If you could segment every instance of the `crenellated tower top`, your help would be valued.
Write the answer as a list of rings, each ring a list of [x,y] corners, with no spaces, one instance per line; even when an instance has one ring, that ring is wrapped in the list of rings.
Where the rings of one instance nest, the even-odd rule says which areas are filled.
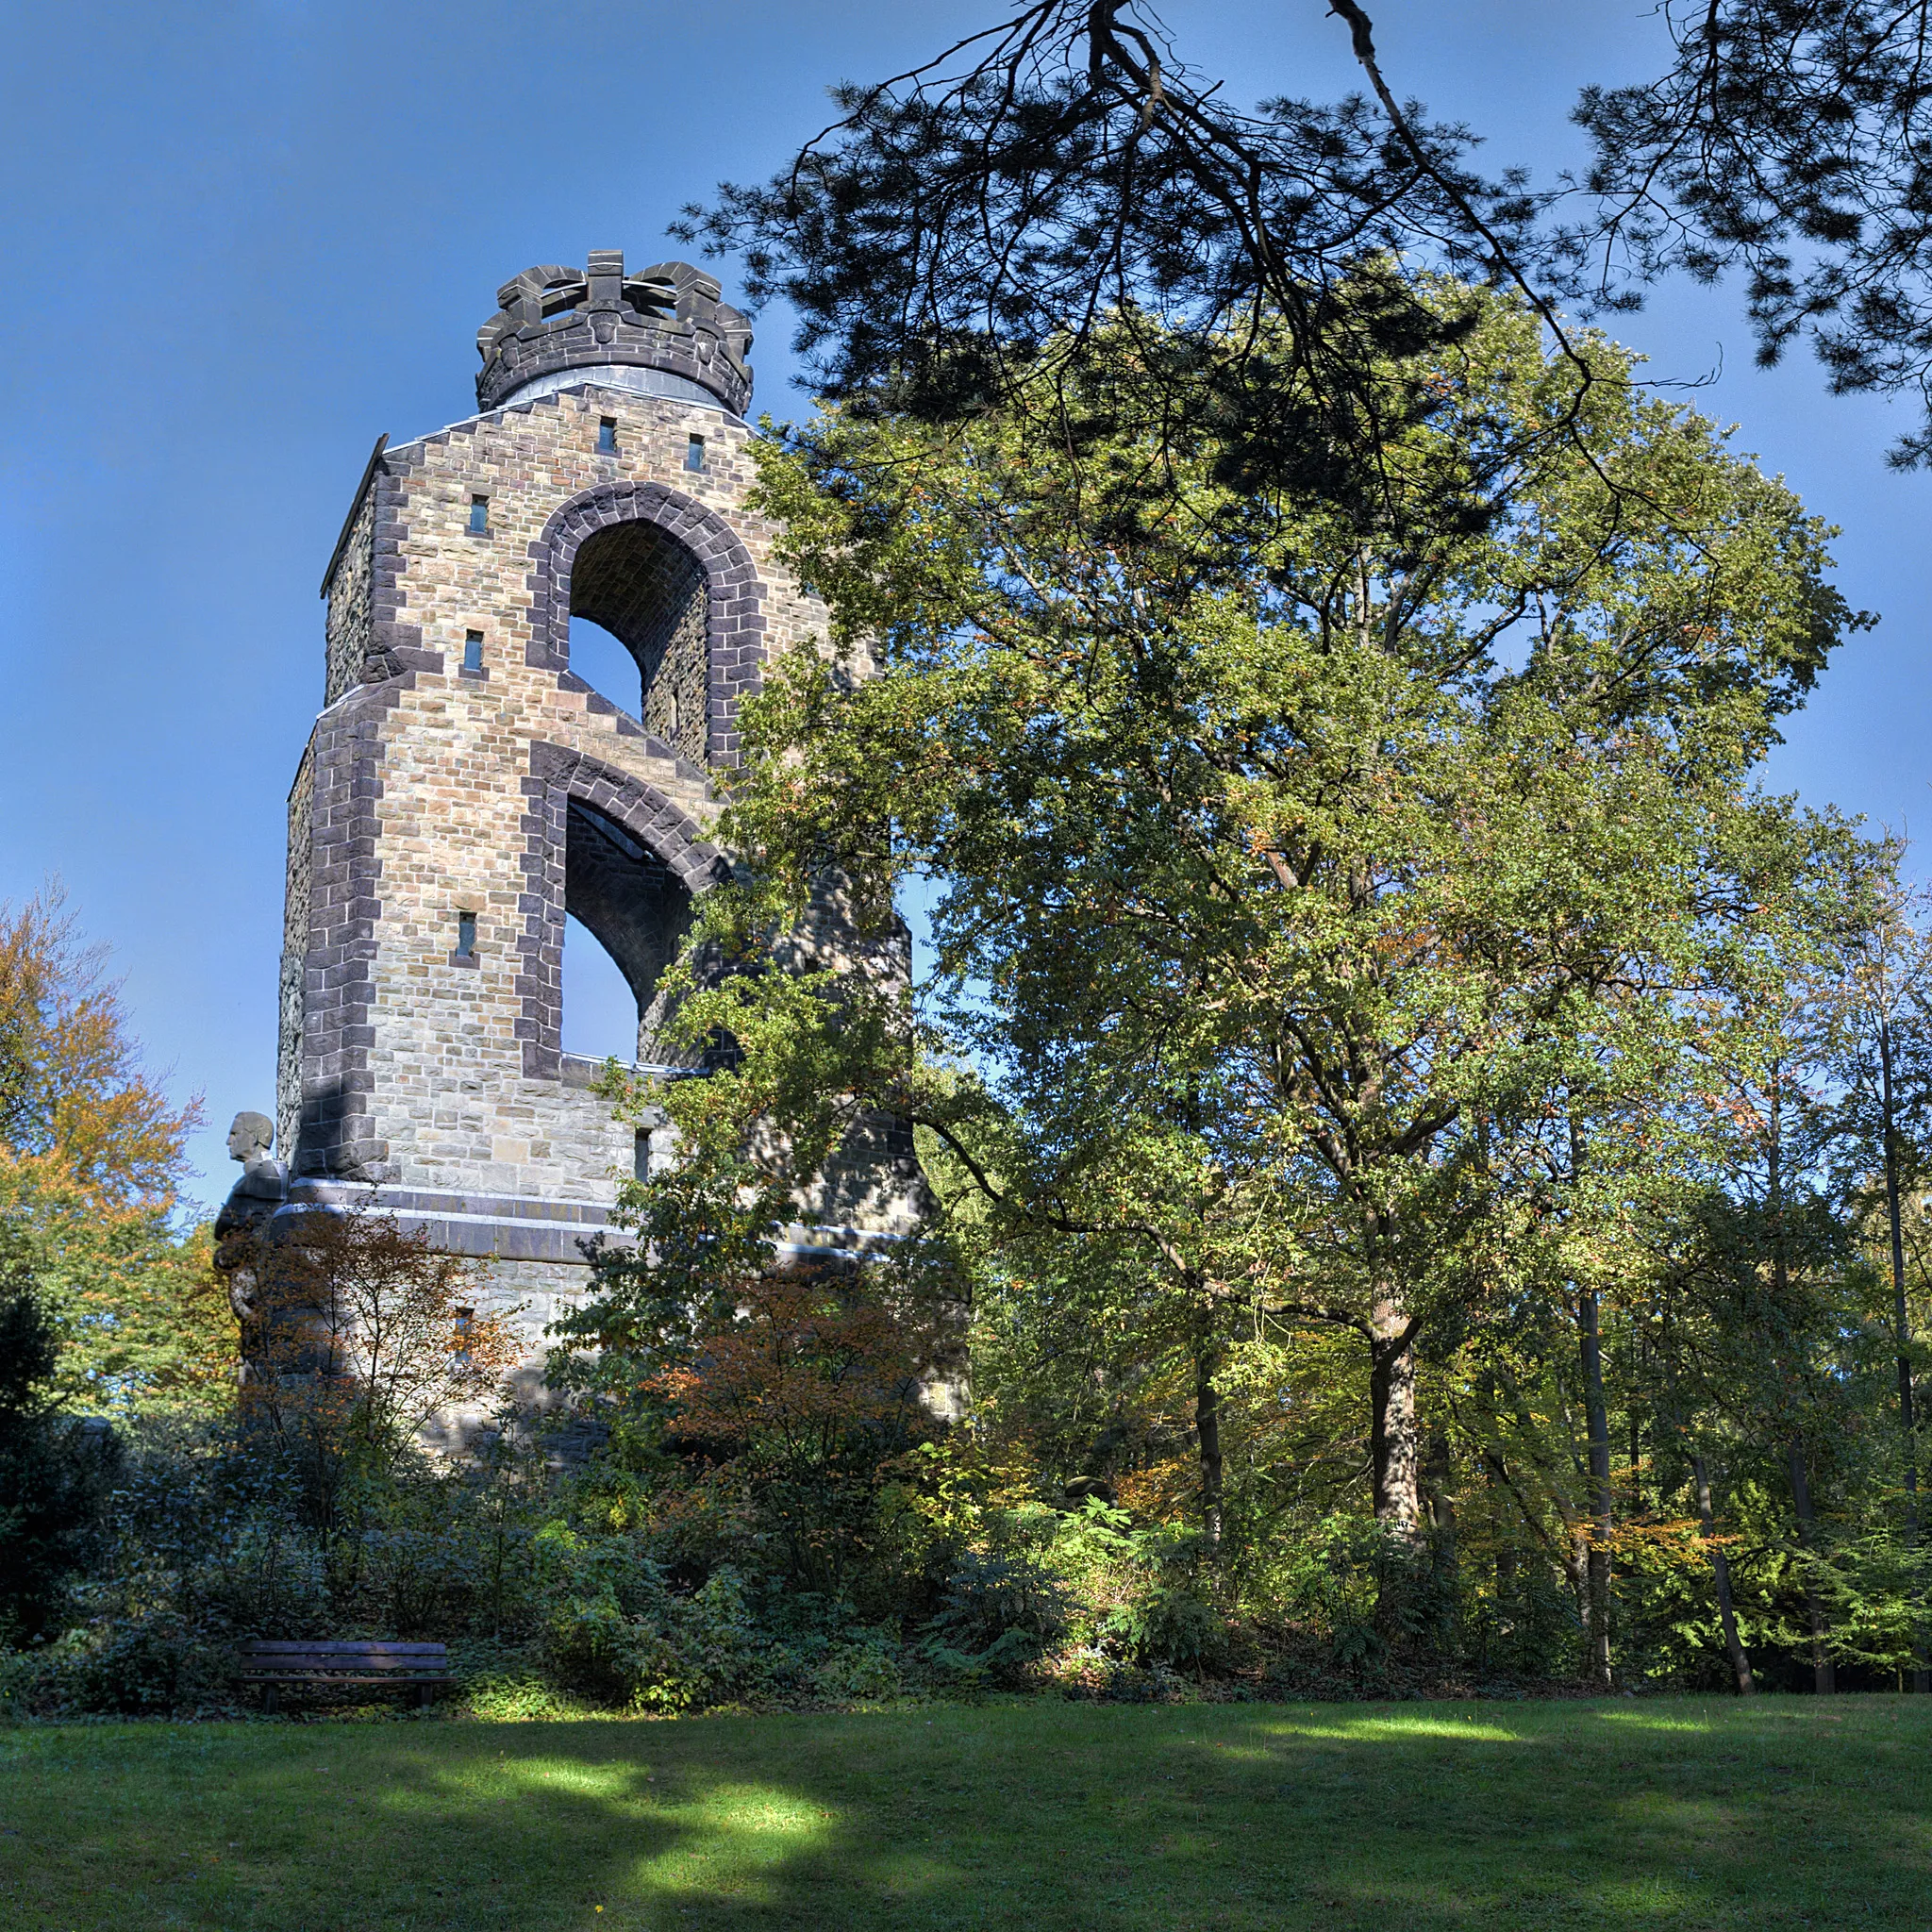
[[[721,300],[720,283],[690,263],[666,261],[626,275],[621,250],[592,251],[584,269],[544,264],[527,269],[498,290],[499,310],[479,331],[477,344],[484,364],[475,380],[479,408],[489,411],[591,379],[608,387],[693,402],[742,415],[750,400],[753,377],[745,359],[754,338],[747,317]]]

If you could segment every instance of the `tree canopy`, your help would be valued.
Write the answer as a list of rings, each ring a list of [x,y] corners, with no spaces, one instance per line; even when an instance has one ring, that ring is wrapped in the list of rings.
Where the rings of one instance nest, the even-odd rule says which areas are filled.
[[[58,1341],[59,1390],[67,1399],[100,1412],[127,1405],[219,1402],[232,1382],[234,1330],[224,1295],[210,1278],[207,1231],[176,1228],[187,1135],[199,1119],[199,1102],[176,1107],[146,1068],[101,950],[85,945],[57,890],[14,908],[0,908],[0,1211],[25,1241],[25,1260]]]
[[[1377,372],[1387,351],[1443,325],[1395,283],[1376,308],[1336,298],[1377,255],[1517,291],[1569,349],[1569,311],[1632,308],[1659,275],[1741,275],[1763,360],[1808,337],[1837,391],[1915,391],[1932,407],[1932,232],[1925,211],[1927,8],[1858,0],[1725,0],[1661,8],[1670,65],[1647,83],[1586,87],[1574,111],[1594,146],[1586,178],[1537,184],[1517,168],[1487,175],[1474,162],[1483,129],[1434,120],[1378,55],[1371,12],[1352,0],[1319,8],[1346,36],[1365,90],[1326,104],[1284,92],[1248,106],[1191,64],[1158,14],[1134,0],[1036,0],[901,74],[832,91],[839,116],[765,185],[723,185],[711,205],[689,208],[676,233],[742,258],[754,299],[783,295],[801,319],[796,341],[828,397],[945,416],[1020,394],[1041,352],[1074,353],[1109,316],[1144,310],[1165,333],[1173,394],[1245,423],[1250,464],[1334,492],[1373,482],[1373,472],[1327,465],[1334,444],[1378,440],[1391,397]],[[1247,358],[1174,354],[1254,326]],[[1916,466],[1932,449],[1924,428],[1900,438],[1892,460]]]
[[[1141,329],[1096,334],[1094,375],[1071,391],[1085,432],[1077,457],[1025,406],[950,426],[834,409],[762,458],[762,491],[807,580],[826,596],[852,671],[805,651],[753,708],[753,755],[728,821],[760,881],[709,904],[707,937],[765,969],[692,991],[684,1024],[731,1033],[740,1065],[666,1102],[681,1119],[763,1121],[773,1159],[825,1146],[868,1106],[911,1118],[936,1137],[955,1201],[1008,1265],[1069,1274],[1043,1252],[1079,1246],[1090,1315],[1134,1323],[1192,1361],[1209,1507],[1216,1363],[1256,1324],[1327,1324],[1358,1338],[1369,1366],[1369,1480],[1378,1516],[1413,1534],[1423,1518],[1417,1338],[1497,1317],[1526,1282],[1571,1137],[1665,1097],[1689,1063],[1688,1035],[1746,969],[1746,936],[1812,875],[1840,835],[1754,791],[1751,772],[1855,615],[1829,584],[1825,529],[1692,413],[1640,400],[1608,343],[1584,344],[1607,374],[1585,396],[1524,305],[1442,283],[1427,298],[1468,325],[1386,375],[1435,401],[1371,454],[1394,502],[1383,520],[1314,500],[1240,496],[1211,422],[1177,432],[1140,383]],[[910,881],[930,886],[937,969],[919,1012],[772,949],[830,879],[875,929]],[[1509,486],[1482,517],[1464,514],[1474,472]],[[1522,432],[1575,409],[1582,448]],[[1162,509],[1139,514],[1157,468]]]

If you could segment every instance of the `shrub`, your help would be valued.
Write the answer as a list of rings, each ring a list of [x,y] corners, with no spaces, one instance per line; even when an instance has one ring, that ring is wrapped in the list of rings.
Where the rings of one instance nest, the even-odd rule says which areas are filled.
[[[1453,1654],[1458,1618],[1456,1573],[1435,1540],[1410,1540],[1369,1517],[1333,1516],[1317,1521],[1291,1543],[1274,1577],[1283,1609],[1291,1619],[1326,1633],[1332,1664],[1358,1677],[1377,1675],[1394,1655],[1426,1652],[1441,1657]]]
[[[487,1722],[557,1721],[590,1714],[585,1701],[558,1689],[546,1674],[541,1658],[532,1653],[490,1643],[451,1648],[451,1675],[458,1688],[458,1707],[474,1718]]]
[[[12,1249],[10,1232],[0,1227],[0,1642],[43,1636],[56,1626],[67,1579],[87,1562],[121,1454],[116,1438],[103,1425],[72,1423],[57,1411],[49,1392],[60,1351],[51,1316]]]
[[[1059,1634],[1065,1624],[1064,1588],[1029,1556],[963,1551],[946,1583],[941,1608],[934,1620],[937,1626],[959,1641],[979,1645],[994,1642],[1017,1629],[1044,1640]]]
[[[212,1641],[170,1607],[160,1607],[140,1616],[106,1621],[85,1633],[74,1633],[56,1652],[58,1674],[53,1682],[65,1707],[81,1713],[163,1716],[183,1714],[232,1702],[240,1687],[233,1645]]]
[[[18,1724],[58,1709],[58,1660],[50,1648],[44,1646],[28,1652],[0,1648],[0,1724]]]
[[[1067,1630],[1069,1607],[1067,1589],[1034,1553],[1025,1550],[985,1553],[963,1551],[945,1586],[941,1607],[930,1626],[949,1650],[966,1654],[990,1669],[1029,1660]]]
[[[1079,1510],[1061,1519],[1053,1538],[1052,1559],[1080,1597],[1083,1614],[1074,1620],[1080,1635],[1114,1656],[1141,1667],[1208,1669],[1225,1661],[1228,1649],[1227,1622],[1200,1583],[1201,1537],[1197,1531],[1160,1524],[1136,1531],[1126,1511],[1090,1498]]]
[[[837,1647],[812,1674],[812,1688],[819,1696],[831,1701],[885,1699],[900,1693],[905,1688],[899,1650],[883,1633],[869,1633],[862,1638]]]
[[[182,1596],[194,1609],[196,1623],[211,1635],[285,1639],[321,1635],[328,1626],[329,1600],[325,1562],[315,1543],[283,1517],[264,1512],[242,1519],[228,1546],[193,1568],[185,1580]]]
[[[1143,1581],[1102,1619],[1101,1635],[1107,1645],[1138,1664],[1206,1670],[1224,1662],[1229,1646],[1226,1619],[1187,1581],[1156,1575]]]
[[[647,1557],[638,1557],[620,1577],[607,1551],[591,1565],[580,1566],[579,1587],[592,1567],[604,1573],[593,1590],[559,1592],[545,1623],[543,1654],[563,1686],[602,1702],[669,1714],[734,1697],[757,1687],[771,1641],[755,1625],[743,1579],[733,1571],[720,1570],[696,1592],[681,1596],[670,1590],[661,1568]]]
[[[641,1682],[644,1668],[640,1629],[609,1596],[568,1599],[552,1610],[544,1631],[545,1658],[552,1672],[566,1688],[608,1705],[627,1702]]]

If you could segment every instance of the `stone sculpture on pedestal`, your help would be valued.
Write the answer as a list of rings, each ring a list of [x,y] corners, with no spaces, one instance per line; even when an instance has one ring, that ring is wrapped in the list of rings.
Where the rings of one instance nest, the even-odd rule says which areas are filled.
[[[225,1277],[231,1306],[242,1329],[240,1379],[245,1383],[260,1376],[261,1331],[265,1311],[261,1304],[261,1276],[269,1223],[287,1199],[286,1178],[281,1165],[269,1157],[275,1132],[273,1124],[261,1113],[242,1110],[234,1119],[226,1143],[230,1157],[244,1166],[214,1224],[214,1268]]]

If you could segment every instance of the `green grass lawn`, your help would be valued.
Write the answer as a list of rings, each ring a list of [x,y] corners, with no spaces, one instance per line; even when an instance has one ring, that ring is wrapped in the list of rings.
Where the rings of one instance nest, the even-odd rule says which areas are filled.
[[[441,1723],[68,1726],[0,1730],[0,1924],[9,1932],[101,1927],[443,1928],[1008,1927],[1048,1928],[1342,1928],[1932,1926],[1932,1698],[1376,1706],[1119,1707],[1035,1702],[862,1714],[506,1724]]]

